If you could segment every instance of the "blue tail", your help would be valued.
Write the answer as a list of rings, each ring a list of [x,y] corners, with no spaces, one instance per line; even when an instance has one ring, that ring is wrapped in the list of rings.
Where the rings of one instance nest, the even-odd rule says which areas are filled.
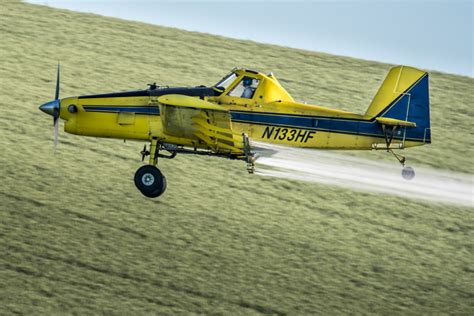
[[[383,117],[416,123],[416,127],[406,127],[405,140],[414,140],[421,141],[425,143],[431,143],[430,120],[429,83],[429,73],[414,68],[403,66],[399,66],[392,68],[374,99],[366,114],[377,117]]]

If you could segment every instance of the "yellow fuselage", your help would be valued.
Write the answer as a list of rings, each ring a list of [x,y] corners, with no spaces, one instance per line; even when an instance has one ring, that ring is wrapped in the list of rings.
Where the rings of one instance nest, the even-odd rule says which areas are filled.
[[[256,106],[227,105],[232,114],[232,129],[237,133],[246,133],[252,140],[279,144],[296,147],[338,149],[373,149],[375,144],[384,144],[384,138],[382,134],[375,136],[334,132],[317,129],[318,118],[323,117],[327,120],[328,116],[335,122],[345,122],[349,119],[355,118],[354,125],[362,124],[369,120],[360,115],[347,113],[338,113],[337,111],[304,105],[304,109],[295,110],[295,105],[281,104],[279,109],[277,105],[272,106],[270,112],[268,107]],[[199,147],[199,145],[186,139],[170,136],[163,132],[162,121],[159,114],[160,105],[156,103],[149,97],[132,97],[81,99],[75,97],[61,99],[61,118],[65,120],[65,131],[72,134],[88,136],[124,139],[149,140],[155,136],[163,142],[186,146]],[[272,124],[271,117],[286,117],[287,114],[290,118],[313,121],[313,126],[296,127],[296,124]],[[151,108],[156,109],[154,114],[145,114],[137,112],[119,112],[119,107],[134,107],[138,109]],[[253,124],[240,117],[252,115],[270,123],[263,123]],[[423,144],[422,142],[404,140],[404,148]],[[66,110],[69,105],[77,105],[78,113],[70,113]],[[87,111],[83,109],[91,106],[102,107],[105,110]],[[393,144],[399,148],[402,144],[402,140],[394,140]],[[112,111],[106,111],[113,106]]]
[[[295,102],[272,75],[267,76],[260,73],[240,69],[234,71],[235,81],[218,94],[201,97],[201,99],[217,104],[230,111],[232,130],[237,133],[246,133],[251,140],[297,147],[337,149],[372,149],[385,146],[385,137],[381,126],[375,119],[375,115],[363,115]],[[205,149],[206,145],[183,137],[172,136],[164,132],[163,121],[160,115],[164,107],[158,101],[158,96],[147,93],[145,89],[141,94],[123,93],[65,98],[61,100],[60,117],[65,120],[65,132],[78,135],[124,139],[147,140],[158,138],[160,142]],[[426,131],[411,137],[406,132],[406,128],[399,128],[390,145],[391,148],[401,148],[422,145],[430,141]],[[230,92],[244,76],[257,79],[260,83],[252,98],[233,97]],[[407,83],[401,82],[399,73],[396,84],[411,87],[416,80],[421,80],[423,73],[414,73],[413,78],[405,76]],[[397,96],[383,95],[383,90],[379,99],[388,104]],[[382,105],[374,104],[368,109],[375,111]],[[192,132],[194,126],[185,126],[184,130],[188,129]],[[75,111],[70,111],[70,106],[75,106]],[[392,77],[396,79],[396,72]],[[390,73],[386,80],[390,80]]]

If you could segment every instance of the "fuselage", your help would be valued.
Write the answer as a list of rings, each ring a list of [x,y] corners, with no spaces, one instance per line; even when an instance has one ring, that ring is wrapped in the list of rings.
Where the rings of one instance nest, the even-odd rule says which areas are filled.
[[[251,71],[239,69],[232,72],[234,77],[232,82],[211,87],[177,88],[160,87],[143,90],[102,94],[65,98],[60,100],[60,116],[65,122],[65,132],[78,135],[124,139],[147,140],[157,138],[162,142],[185,146],[200,147],[198,143],[192,142],[188,139],[169,135],[164,132],[162,120],[160,116],[161,108],[158,97],[169,94],[180,94],[195,97],[221,106],[229,110],[233,131],[247,134],[251,140],[274,143],[289,146],[311,148],[342,149],[373,149],[384,143],[386,135],[382,126],[376,119],[376,115],[363,115],[295,102],[274,77]],[[422,145],[431,141],[428,128],[401,128],[396,130],[390,146],[394,148],[401,148]],[[243,98],[238,95],[231,95],[243,78],[253,78],[258,83],[251,98]],[[387,105],[386,112],[394,111]],[[190,132],[194,127],[188,126]],[[207,147],[203,142],[202,147]]]

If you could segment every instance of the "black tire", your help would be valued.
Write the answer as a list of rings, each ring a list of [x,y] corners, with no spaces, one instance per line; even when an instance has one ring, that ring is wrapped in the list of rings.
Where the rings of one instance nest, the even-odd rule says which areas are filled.
[[[408,166],[402,169],[402,177],[406,180],[410,180],[414,178],[415,176],[415,172],[413,168]]]
[[[166,179],[159,169],[154,166],[148,165],[144,165],[137,170],[134,177],[134,181],[136,186],[140,191],[144,195],[152,198],[157,197],[164,193],[166,189]]]
[[[146,196],[151,198],[155,198],[161,196],[165,191],[167,187],[167,183],[166,178],[162,173],[162,179],[163,183],[161,187],[151,193],[148,194],[142,193]]]

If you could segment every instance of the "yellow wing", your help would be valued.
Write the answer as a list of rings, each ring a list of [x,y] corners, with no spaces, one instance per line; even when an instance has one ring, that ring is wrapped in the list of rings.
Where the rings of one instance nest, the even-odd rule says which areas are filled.
[[[216,153],[227,153],[235,155],[242,155],[244,146],[242,135],[233,132],[230,116],[230,112],[226,109],[216,104],[194,97],[172,94],[159,97],[158,101],[160,104],[160,115],[162,120],[164,133],[173,136],[187,139],[198,142]]]

